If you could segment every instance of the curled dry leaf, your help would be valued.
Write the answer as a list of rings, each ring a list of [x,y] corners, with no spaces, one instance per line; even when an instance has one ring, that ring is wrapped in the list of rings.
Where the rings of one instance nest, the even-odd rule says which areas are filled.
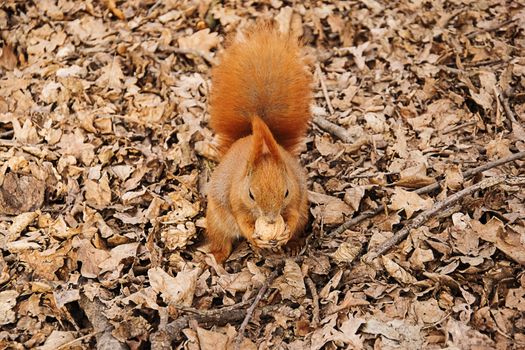
[[[445,171],[445,184],[448,189],[453,190],[459,190],[463,184],[464,180],[460,167],[455,165],[454,165],[447,167]]]
[[[344,201],[346,203],[355,211],[358,211],[361,201],[363,198],[365,194],[365,187],[363,186],[355,186],[357,187],[352,187],[345,190]]]
[[[382,256],[382,262],[388,274],[404,285],[408,285],[417,282],[416,278],[409,274],[406,270],[389,258],[385,256]]]
[[[435,183],[435,179],[426,175],[426,167],[424,163],[421,163],[417,165],[406,169],[400,172],[400,179],[394,183],[398,186],[413,188],[418,188],[426,186],[430,184]]]
[[[502,139],[498,138],[498,139],[491,140],[486,147],[487,151],[487,154],[491,159],[502,158],[509,156],[512,153],[509,148],[510,146],[510,140],[506,139]]]
[[[137,253],[137,249],[140,244],[135,242],[133,243],[121,244],[111,249],[110,256],[99,264],[100,269],[101,269],[100,273],[111,271],[114,273],[119,271],[121,264],[122,260],[131,257],[135,257]]]
[[[291,259],[287,259],[285,263],[283,275],[275,280],[273,284],[280,292],[282,297],[285,299],[292,300],[292,301],[300,299],[306,295],[306,289],[301,269],[295,261]]]
[[[77,256],[78,261],[82,263],[82,266],[80,271],[82,275],[87,278],[97,278],[101,270],[99,265],[110,257],[110,253],[104,250],[95,248],[88,239],[82,239],[75,242],[73,246],[78,247]]]
[[[410,255],[409,261],[414,267],[419,269],[423,269],[426,262],[429,262],[434,260],[434,255],[432,250],[430,249],[423,249],[418,247],[414,251],[411,256]]]
[[[468,325],[456,320],[450,317],[445,324],[445,331],[450,334],[451,338],[450,344],[458,348],[462,349],[476,347],[482,345],[485,347],[494,347],[494,342],[489,336],[485,335],[474,329]]]
[[[353,262],[360,252],[362,248],[361,244],[348,242],[343,242],[333,254],[333,258],[340,263],[349,263]]]
[[[162,240],[165,244],[167,249],[172,250],[179,248],[183,248],[187,246],[190,241],[196,234],[196,228],[194,222],[189,221],[184,224],[181,223],[174,226],[169,225],[169,226],[163,228],[160,234]]]
[[[178,272],[176,277],[172,277],[159,267],[153,268],[148,271],[148,275],[152,288],[155,292],[160,293],[164,301],[172,305],[191,306],[193,299],[197,281],[197,279],[201,271],[197,268],[192,270]]]
[[[19,237],[20,233],[26,229],[28,225],[29,225],[40,215],[36,212],[28,212],[17,215],[14,219],[13,222],[9,228],[8,232],[9,236],[7,241],[9,242],[14,240]]]
[[[314,203],[318,205],[311,210],[316,219],[323,222],[328,225],[332,225],[341,224],[344,220],[345,216],[350,215],[353,211],[349,205],[348,205],[342,200],[336,197],[326,195],[309,191],[309,200]]]

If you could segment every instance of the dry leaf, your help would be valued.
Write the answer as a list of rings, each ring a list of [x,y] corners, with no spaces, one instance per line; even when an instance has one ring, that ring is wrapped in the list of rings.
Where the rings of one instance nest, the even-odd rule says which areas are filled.
[[[85,197],[86,203],[92,206],[97,207],[103,207],[108,205],[111,201],[111,190],[108,181],[107,176],[104,175],[98,183],[92,180],[87,180],[84,187],[86,192]]]
[[[218,36],[216,32],[210,33],[210,29],[207,28],[196,32],[189,36],[184,37],[180,37],[178,40],[179,47],[183,49],[192,49],[203,52],[208,53],[214,48],[216,48],[220,41]]]
[[[333,258],[340,263],[347,263],[349,264],[354,261],[361,251],[362,248],[360,244],[358,244],[347,242],[343,242],[333,254]]]
[[[17,58],[11,46],[7,44],[1,49],[0,56],[0,67],[2,67],[6,69],[11,71],[12,70],[17,66]]]
[[[17,215],[26,212],[30,212],[40,208],[43,204],[44,200],[45,187],[45,183],[31,175],[27,176],[23,175],[19,175],[11,171],[10,173],[6,174],[0,187],[0,214]]]
[[[6,290],[0,292],[0,325],[4,325],[12,323],[16,320],[16,314],[12,309],[16,306],[16,299],[20,293],[14,290]]]
[[[420,210],[425,210],[431,208],[433,204],[432,198],[424,199],[416,193],[407,191],[403,189],[396,187],[394,190],[394,194],[391,199],[391,203],[389,206],[390,209],[395,210],[404,210],[406,214],[407,218],[412,217],[413,213]]]
[[[227,350],[228,339],[227,335],[212,331],[209,331],[198,326],[197,331],[200,349],[205,350]]]
[[[172,277],[160,268],[153,268],[148,271],[148,276],[150,280],[151,286],[155,292],[160,293],[164,301],[172,305],[191,306],[193,300],[197,279],[201,271],[199,269],[195,269],[187,271],[182,271],[178,272],[176,277]]]
[[[303,276],[301,269],[297,263],[291,259],[287,259],[285,265],[283,275],[282,277],[276,279],[273,284],[280,291],[282,298],[294,301],[305,296],[306,294],[306,288],[304,283]]]
[[[40,215],[36,212],[28,212],[20,214],[14,218],[13,222],[9,228],[8,232],[9,236],[7,242],[12,241],[16,239],[20,234],[23,231]]]
[[[416,282],[417,280],[404,269],[399,265],[392,260],[385,256],[382,256],[382,262],[386,270],[390,276],[394,278],[398,281],[403,284],[411,284]]]
[[[341,224],[344,220],[345,216],[349,215],[353,212],[351,208],[345,202],[338,198],[318,193],[313,192],[309,192],[309,197],[310,201],[319,205],[311,210],[314,215],[318,220],[322,220],[325,224],[330,225]]]

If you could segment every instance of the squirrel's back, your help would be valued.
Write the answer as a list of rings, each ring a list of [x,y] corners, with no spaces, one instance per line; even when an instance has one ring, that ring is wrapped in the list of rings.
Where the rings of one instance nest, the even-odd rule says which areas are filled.
[[[310,117],[311,85],[311,76],[307,69],[300,52],[301,48],[297,40],[289,35],[280,33],[272,24],[260,24],[247,32],[243,40],[236,41],[229,46],[222,55],[219,64],[212,70],[212,85],[210,101],[211,126],[219,137],[220,148],[223,153],[238,139],[251,134],[253,116],[261,118],[269,128],[276,141],[286,150],[294,152],[303,139]]]

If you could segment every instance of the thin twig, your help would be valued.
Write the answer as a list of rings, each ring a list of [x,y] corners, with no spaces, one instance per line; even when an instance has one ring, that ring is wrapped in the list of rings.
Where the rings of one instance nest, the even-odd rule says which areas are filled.
[[[502,104],[504,109],[507,116],[511,121],[513,123],[517,123],[517,121],[515,115],[510,106],[507,96],[498,87],[497,92],[499,99]]]
[[[327,89],[324,79],[324,76],[321,70],[320,64],[316,64],[316,72],[318,76],[323,94],[327,104],[328,109],[330,113],[332,116],[335,112],[330,100]]]
[[[469,71],[455,68],[449,67],[445,65],[438,65],[437,68],[438,68],[449,73],[459,75],[465,75],[470,76],[478,74],[478,71],[476,70],[471,70]]]
[[[350,144],[347,146],[345,146],[344,152],[339,153],[341,154],[345,152],[350,153],[354,152],[358,150],[363,146],[372,143],[370,137],[366,136],[361,137],[356,140],[348,131],[348,130],[325,119],[316,115],[313,119],[314,123],[316,124],[323,130],[338,138],[344,142]]]
[[[318,125],[322,129],[326,131],[335,136],[341,140],[346,143],[353,143],[355,140],[355,138],[351,136],[347,129],[344,128],[325,119],[316,115],[313,119],[314,123]]]
[[[485,171],[504,164],[513,161],[520,159],[525,158],[525,151],[522,151],[507,157],[490,162],[478,167],[467,170],[463,173],[463,178],[468,179],[476,175]],[[366,212],[361,214],[356,217],[346,221],[340,226],[331,232],[330,235],[337,235],[369,218],[379,214],[385,210],[385,206],[380,204],[377,208],[370,212]],[[440,182],[436,182],[413,191],[418,194],[424,194],[432,192],[440,188],[441,186]]]
[[[83,340],[88,339],[94,336],[98,333],[100,333],[100,331],[98,332],[92,332],[88,334],[78,338],[72,340],[59,346],[56,350],[60,350],[66,348],[67,348],[76,343]]]
[[[312,296],[313,311],[312,312],[312,322],[314,329],[319,324],[320,318],[319,303],[319,299],[315,284],[314,283],[312,279],[308,276],[306,276],[305,279],[307,285],[309,289]]]
[[[215,309],[204,310],[200,310],[192,307],[179,306],[175,306],[176,309],[183,312],[190,313],[206,317],[211,317],[215,315],[234,310],[241,309],[251,304],[254,300],[254,297],[246,300],[232,305],[219,308]]]
[[[157,332],[150,334],[150,340],[163,333],[167,338],[167,342],[170,343],[174,340],[181,337],[183,329],[187,328],[190,321],[195,320],[202,325],[223,325],[230,323],[238,322],[244,319],[247,311],[247,309],[238,309],[236,310],[232,310],[225,312],[207,315],[186,315],[179,317],[166,325],[165,329],[159,330]],[[262,308],[261,311],[263,315],[275,310],[276,306],[274,305],[269,305]]]
[[[345,180],[355,179],[370,178],[382,176],[387,176],[396,175],[400,173],[398,172],[382,172],[377,173],[369,174],[364,174],[350,175],[346,177],[345,176]]]
[[[463,174],[463,178],[469,178],[480,173],[490,169],[504,164],[513,161],[521,159],[525,159],[525,151],[515,153],[507,157],[495,160],[480,166],[467,170]]]
[[[473,62],[466,62],[465,61],[464,66],[469,68],[487,66],[504,64],[508,63],[511,59],[504,60],[500,58],[497,59],[491,59],[483,61]]]
[[[411,230],[420,226],[434,216],[457,202],[461,199],[479,190],[495,186],[505,181],[505,177],[491,177],[455,193],[444,200],[437,203],[431,208],[424,211],[402,229],[396,233],[389,239],[382,243],[378,246],[371,250],[363,256],[362,261],[366,263],[371,263],[374,259],[383,254],[391,248],[406,238]]]
[[[469,126],[474,125],[478,122],[476,121],[470,121],[465,123],[457,125],[448,129],[446,129],[441,133],[444,135],[451,133],[457,130],[462,129]]]
[[[438,321],[421,328],[423,330],[424,330],[428,329],[433,328],[440,324],[444,321],[448,319],[452,313],[453,312],[448,312],[439,320]]]
[[[251,306],[247,309],[246,314],[242,323],[239,329],[236,340],[234,350],[240,350],[241,343],[244,337],[244,333],[247,326],[254,313],[255,309],[262,298],[266,292],[270,285],[279,273],[279,269],[276,268],[268,277],[265,282],[261,287],[258,292]]]
[[[14,130],[8,130],[4,132],[1,132],[0,135],[0,139],[3,139],[8,137],[12,137],[14,134]]]
[[[491,27],[483,29],[479,29],[467,34],[466,37],[470,39],[480,34],[485,33],[496,31],[507,25],[512,23],[516,21],[518,19],[510,19],[503,22],[497,24]]]
[[[170,47],[172,46],[165,48],[164,51],[171,53],[188,55],[192,55],[197,56],[202,58],[206,61],[211,65],[215,65],[216,64],[216,60],[209,54],[200,50],[186,48]]]

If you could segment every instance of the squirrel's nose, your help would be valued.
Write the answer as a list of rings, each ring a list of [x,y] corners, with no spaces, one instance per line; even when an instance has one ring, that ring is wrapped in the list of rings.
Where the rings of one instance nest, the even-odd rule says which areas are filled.
[[[268,242],[272,245],[275,245],[279,242],[277,240],[273,239]]]

